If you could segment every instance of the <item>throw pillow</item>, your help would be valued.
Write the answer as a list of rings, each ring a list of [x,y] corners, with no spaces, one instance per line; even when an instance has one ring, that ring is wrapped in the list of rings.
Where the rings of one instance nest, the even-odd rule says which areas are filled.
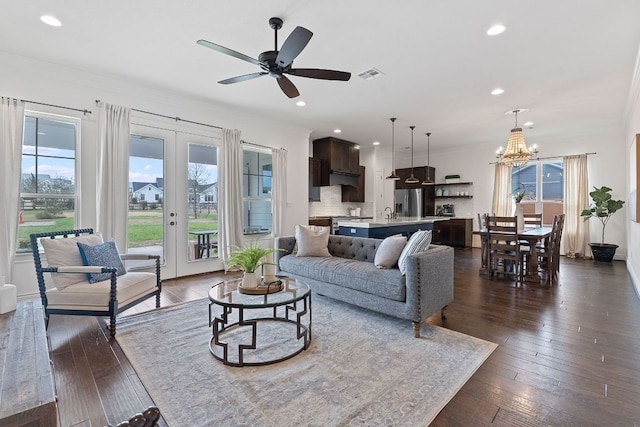
[[[379,246],[375,254],[374,261],[375,266],[382,269],[389,269],[395,267],[402,252],[407,243],[407,237],[400,235],[393,235],[384,239]]]
[[[48,267],[77,266],[84,266],[77,244],[78,242],[93,245],[104,242],[100,233],[90,234],[76,237],[49,239],[51,238],[41,238],[39,241],[43,248],[47,262]],[[83,273],[52,273],[51,276],[56,288],[61,290],[68,286],[77,283],[87,281],[87,275]]]
[[[116,276],[124,275],[126,271],[114,240],[111,240],[100,244],[92,246],[81,243],[76,244],[80,252],[84,266],[95,266],[112,267],[117,269]],[[111,279],[111,273],[89,273],[87,274],[89,283],[94,283]]]
[[[322,257],[329,257],[331,256],[328,250],[329,228],[325,227],[320,231],[313,231],[306,226],[296,225],[295,230],[295,235],[297,246],[297,251],[296,256],[301,257],[305,256]]]
[[[410,255],[428,250],[430,244],[432,239],[432,230],[420,230],[412,234],[410,238],[399,257],[398,264],[400,271],[404,276],[406,272],[406,258]]]

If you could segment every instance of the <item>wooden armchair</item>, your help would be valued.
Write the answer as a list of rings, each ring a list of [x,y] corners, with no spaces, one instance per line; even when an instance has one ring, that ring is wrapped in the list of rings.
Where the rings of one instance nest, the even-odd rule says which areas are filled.
[[[152,296],[156,296],[156,307],[160,306],[161,283],[160,274],[160,257],[156,255],[132,254],[118,254],[114,242],[103,242],[100,234],[94,234],[93,229],[87,229],[31,234],[31,245],[39,290],[45,314],[45,326],[48,327],[50,315],[55,314],[95,316],[108,316],[110,320],[109,328],[110,336],[114,337],[116,333],[116,315]],[[129,272],[123,267],[122,260],[155,259],[155,272]],[[39,243],[44,249],[47,265],[43,268]],[[45,282],[45,273],[51,273],[46,275],[49,280]]]

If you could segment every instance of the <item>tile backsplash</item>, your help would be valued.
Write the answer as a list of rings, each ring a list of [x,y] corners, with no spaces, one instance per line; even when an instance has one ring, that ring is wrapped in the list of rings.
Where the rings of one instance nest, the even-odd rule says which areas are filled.
[[[372,216],[373,210],[373,204],[366,202],[364,203],[342,202],[342,189],[340,185],[320,187],[320,202],[309,202],[309,216],[349,216],[349,208],[361,208],[361,216]]]

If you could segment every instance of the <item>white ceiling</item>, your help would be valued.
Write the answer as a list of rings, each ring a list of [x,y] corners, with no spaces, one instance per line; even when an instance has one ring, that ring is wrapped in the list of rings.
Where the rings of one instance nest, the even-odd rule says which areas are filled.
[[[425,132],[432,132],[430,149],[438,151],[467,144],[505,145],[514,117],[505,113],[516,108],[530,109],[519,116],[519,123],[535,121],[533,129],[524,129],[528,144],[541,140],[559,141],[597,127],[622,127],[640,39],[640,0],[455,0],[348,1],[316,0],[213,1],[121,0],[90,2],[83,0],[3,1],[0,17],[0,51],[11,53],[155,86],[274,117],[308,128],[313,139],[330,135],[335,127],[344,130],[340,137],[369,147],[374,140],[390,145],[390,117],[396,117],[396,144],[409,145],[409,125],[416,125],[416,151],[426,144]],[[280,45],[296,25],[306,27],[315,34],[293,65],[300,68],[327,68],[352,72],[349,83],[290,77],[302,95],[293,100],[286,97],[271,76],[226,86],[215,83],[219,80],[259,71],[257,66],[197,45],[197,39],[205,39],[256,58],[260,52],[273,49],[273,31],[267,23],[271,16],[282,17],[285,25],[279,33]],[[356,75],[374,66],[386,76],[367,82]],[[39,16],[50,13],[62,21],[62,27],[54,28],[40,23]],[[505,33],[490,38],[485,31],[496,22],[508,27]],[[502,96],[489,95],[496,86],[506,90]],[[294,105],[300,98],[308,104],[304,108]]]

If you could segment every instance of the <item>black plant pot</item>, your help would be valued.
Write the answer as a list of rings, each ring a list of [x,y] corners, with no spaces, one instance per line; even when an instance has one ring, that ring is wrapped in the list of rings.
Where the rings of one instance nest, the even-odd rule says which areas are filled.
[[[594,260],[598,261],[611,262],[619,245],[611,244],[604,244],[590,243],[589,245],[591,249]]]

